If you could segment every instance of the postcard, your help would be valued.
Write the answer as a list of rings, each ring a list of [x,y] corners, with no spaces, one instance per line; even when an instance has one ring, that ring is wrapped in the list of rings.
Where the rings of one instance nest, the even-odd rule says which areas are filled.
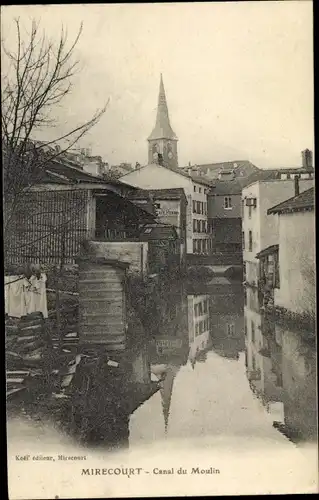
[[[315,179],[313,105],[313,18],[311,1],[243,2],[108,4],[16,5],[2,7],[1,78],[4,226],[4,263],[8,493],[10,500],[251,495],[301,493],[318,493],[318,458],[316,370]]]

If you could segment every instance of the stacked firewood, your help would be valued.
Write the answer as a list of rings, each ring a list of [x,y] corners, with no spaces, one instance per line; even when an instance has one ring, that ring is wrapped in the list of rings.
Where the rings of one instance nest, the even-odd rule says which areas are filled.
[[[54,349],[70,350],[74,353],[78,344],[78,305],[75,303],[63,302],[58,313],[56,309],[52,309],[49,313],[48,327],[50,331]]]
[[[47,335],[43,315],[39,312],[35,312],[20,318],[7,317],[5,323],[6,338],[5,336],[6,352],[7,397],[29,388],[30,378],[38,377],[42,375],[45,368],[46,354],[50,345],[50,340]]]

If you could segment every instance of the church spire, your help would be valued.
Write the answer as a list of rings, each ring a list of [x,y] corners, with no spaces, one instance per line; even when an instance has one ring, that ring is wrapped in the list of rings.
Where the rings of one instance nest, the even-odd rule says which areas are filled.
[[[169,116],[167,103],[162,74],[160,76],[160,83],[158,101],[156,122],[155,126],[151,134],[148,139],[149,141],[154,140],[162,139],[177,140],[177,137],[174,132],[171,126]]]
[[[174,380],[181,366],[169,365],[164,379],[162,382],[162,386],[160,390],[162,402],[162,409],[163,413],[165,430],[165,435],[168,430],[168,422],[169,418],[171,401],[173,388]]]

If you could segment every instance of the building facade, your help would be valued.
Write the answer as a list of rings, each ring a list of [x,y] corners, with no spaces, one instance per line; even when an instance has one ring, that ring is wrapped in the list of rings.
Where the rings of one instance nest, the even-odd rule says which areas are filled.
[[[213,252],[241,252],[242,244],[242,236],[241,232],[242,218],[242,212],[241,193],[244,188],[256,181],[285,180],[293,179],[297,175],[303,180],[310,180],[313,176],[312,153],[309,149],[302,152],[302,166],[298,168],[272,169],[260,169],[247,160],[240,160],[232,162],[225,162],[184,167],[183,170],[190,175],[195,174],[210,180],[215,184],[208,197],[208,224],[211,229],[212,235],[212,248]]]
[[[270,246],[278,244],[279,238],[279,233],[278,222],[275,217],[267,214],[268,209],[294,195],[295,185],[293,180],[276,180],[272,179],[265,181],[258,181],[251,184],[244,188],[242,192],[242,209],[243,213],[242,222],[242,237],[244,268],[245,280],[248,284],[256,286],[258,281],[259,272],[258,259],[256,255]],[[313,186],[313,179],[300,179],[300,192],[305,191]]]
[[[269,216],[277,219],[279,236],[278,240],[279,246],[278,266],[277,271],[279,276],[279,281],[277,285],[274,289],[274,304],[296,313],[307,313],[315,316],[315,223],[314,198],[314,187],[295,196],[272,208],[268,212]]]
[[[235,180],[231,181],[222,181],[216,182],[215,186],[208,196],[208,221],[212,234],[212,249],[216,252],[232,252],[241,251],[241,228],[242,224],[241,213],[242,209],[241,198],[241,193],[242,189],[240,184]]]
[[[121,177],[122,182],[144,189],[153,191],[180,188],[184,190],[187,201],[186,222],[186,245],[187,253],[199,253],[208,254],[211,249],[211,233],[208,226],[207,207],[207,195],[211,187],[209,182],[201,179],[194,179],[186,174],[158,164],[149,164]]]
[[[142,190],[138,190],[130,195],[130,200],[144,209],[151,202],[156,217],[156,221],[165,224],[167,224],[175,228],[179,239],[180,255],[180,259],[181,263],[185,263],[186,255],[186,223],[187,201],[183,188],[171,188],[173,189],[151,190],[146,191]]]

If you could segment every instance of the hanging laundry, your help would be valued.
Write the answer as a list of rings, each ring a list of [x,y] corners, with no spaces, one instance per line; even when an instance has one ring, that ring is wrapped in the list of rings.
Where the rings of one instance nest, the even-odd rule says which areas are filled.
[[[29,279],[32,285],[33,299],[32,303],[34,309],[29,312],[42,312],[44,318],[48,317],[47,301],[46,286],[47,276],[43,273],[41,273],[39,278],[33,276]]]
[[[8,316],[20,318],[22,316],[35,312],[42,312],[44,318],[48,317],[46,289],[46,284],[47,278],[45,274],[41,274],[39,280],[36,276],[32,276],[28,279],[24,276],[5,276],[5,312]]]
[[[24,292],[24,276],[10,275],[12,276],[5,276],[5,287],[4,285],[5,293],[5,313],[12,317],[20,318],[22,316],[26,314],[26,310]]]

